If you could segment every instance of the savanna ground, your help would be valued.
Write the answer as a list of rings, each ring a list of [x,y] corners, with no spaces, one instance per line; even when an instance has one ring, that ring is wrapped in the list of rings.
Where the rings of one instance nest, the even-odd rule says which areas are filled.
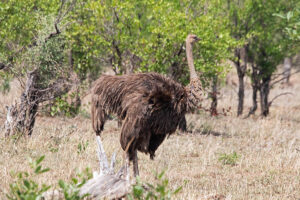
[[[300,76],[296,75],[291,78],[292,85],[288,87],[282,87],[278,84],[270,93],[271,98],[282,92],[290,92],[294,94],[280,97],[272,104],[270,117],[262,118],[257,115],[247,119],[237,118],[235,108],[237,103],[236,86],[230,84],[222,89],[220,93],[219,109],[232,107],[230,112],[225,116],[210,117],[208,113],[204,113],[188,115],[188,129],[193,133],[181,134],[175,134],[168,138],[159,148],[153,161],[143,154],[139,154],[140,175],[142,180],[149,182],[154,182],[154,172],[160,172],[166,170],[165,178],[169,179],[171,189],[183,185],[183,189],[175,198],[180,199],[213,199],[213,196],[223,196],[227,199],[300,199]],[[82,114],[75,118],[48,117],[38,116],[32,138],[21,138],[16,140],[12,137],[4,139],[2,126],[0,130],[0,199],[5,199],[5,194],[9,189],[9,185],[13,180],[11,171],[24,171],[29,170],[28,157],[36,158],[42,155],[46,156],[42,166],[51,168],[50,172],[41,175],[38,181],[56,186],[59,179],[68,180],[87,167],[91,168],[93,171],[98,170],[98,162],[96,152],[96,142],[95,137],[88,114]],[[109,156],[117,150],[117,169],[122,163],[122,152],[119,142],[119,131],[116,121],[109,121],[106,125],[102,136],[106,152]],[[0,96],[0,124],[4,122],[5,105],[9,105],[18,95],[20,90],[15,83],[7,96]],[[251,91],[248,83],[246,93],[245,114],[251,105]],[[232,152],[236,152],[236,158]],[[229,161],[225,165],[223,161]]]

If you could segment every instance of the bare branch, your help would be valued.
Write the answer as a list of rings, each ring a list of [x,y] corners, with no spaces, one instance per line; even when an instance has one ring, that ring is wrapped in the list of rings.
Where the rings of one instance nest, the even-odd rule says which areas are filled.
[[[107,174],[111,174],[109,173],[110,171],[107,158],[106,154],[102,145],[102,143],[100,137],[101,136],[98,136],[96,137],[97,141],[98,147],[97,151],[99,160],[100,170],[100,175]]]
[[[278,95],[277,95],[270,101],[268,102],[270,103],[268,103],[270,107],[275,99],[276,100],[278,97],[286,95],[295,95],[293,93],[289,92],[284,92],[286,93],[282,93]]]
[[[272,83],[271,85],[270,83],[270,87],[271,87],[285,79],[287,78],[285,77],[283,77],[273,82]],[[300,69],[290,74],[290,76],[291,76],[300,72]]]

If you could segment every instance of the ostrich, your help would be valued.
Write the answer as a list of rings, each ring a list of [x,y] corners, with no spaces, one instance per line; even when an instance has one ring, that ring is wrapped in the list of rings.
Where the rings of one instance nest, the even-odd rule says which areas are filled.
[[[186,113],[191,111],[198,106],[201,100],[201,83],[196,73],[193,62],[192,47],[193,43],[199,40],[197,35],[189,34],[186,39],[186,52],[190,75],[190,83],[185,87],[179,83],[158,73],[142,73],[125,75],[119,76],[103,75],[96,81],[92,90],[92,126],[98,137],[103,130],[105,122],[109,114],[117,114],[118,118],[123,120],[121,131],[120,141],[122,148],[126,153],[126,164],[133,162],[133,169],[135,178],[139,174],[137,152],[138,151],[149,154],[151,159],[155,157],[155,152],[160,145],[168,135],[174,133],[180,121]]]

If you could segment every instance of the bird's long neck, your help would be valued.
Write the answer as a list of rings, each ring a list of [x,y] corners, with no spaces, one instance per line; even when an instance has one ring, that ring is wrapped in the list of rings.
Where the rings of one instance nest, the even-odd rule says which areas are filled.
[[[190,42],[186,41],[186,52],[187,60],[189,68],[190,74],[190,80],[197,78],[197,75],[195,70],[193,58],[192,45]]]
[[[186,44],[186,50],[187,58],[190,74],[190,82],[185,88],[185,89],[187,93],[187,112],[190,112],[198,108],[202,100],[202,89],[201,82],[196,73],[193,60],[192,47],[192,45],[187,39]]]

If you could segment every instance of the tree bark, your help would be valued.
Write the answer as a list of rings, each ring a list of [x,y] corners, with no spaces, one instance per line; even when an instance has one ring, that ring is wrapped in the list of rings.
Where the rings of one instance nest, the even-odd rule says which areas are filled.
[[[247,68],[248,57],[247,53],[248,48],[246,44],[244,47],[236,49],[235,52],[235,56],[237,57],[237,61],[233,63],[235,63],[235,64],[238,76],[239,83],[238,96],[238,103],[237,116],[238,116],[242,115],[243,111],[244,101],[244,78]]]
[[[7,118],[6,122],[5,123],[5,135],[8,136],[17,132],[19,132],[29,136],[32,134],[33,128],[35,121],[36,116],[38,107],[38,94],[36,89],[37,71],[35,70],[36,71],[29,72],[26,84],[25,90],[22,94],[20,99],[20,103],[15,102],[15,104],[8,107]]]
[[[284,60],[283,69],[284,67],[284,79],[285,77],[284,82],[285,84],[289,84],[290,74],[291,74],[292,62],[292,58],[290,57],[286,57]]]
[[[238,103],[237,116],[238,116],[242,115],[243,111],[244,101],[244,74],[242,73],[238,73],[239,86],[238,95]]]
[[[258,88],[254,86],[252,89],[253,90],[252,93],[252,107],[251,107],[249,112],[248,115],[249,116],[255,114],[255,112],[257,109],[257,96]]]
[[[257,109],[257,93],[259,89],[259,82],[258,71],[254,64],[250,65],[252,66],[252,72],[251,76],[252,80],[251,87],[252,85],[252,108],[251,106],[250,110],[248,114],[248,118],[251,115],[255,114],[255,112]]]
[[[213,79],[212,84],[212,88],[211,97],[212,101],[211,103],[210,112],[211,116],[216,116],[218,115],[217,108],[217,95],[218,91],[217,90],[218,80],[218,76],[216,75]]]
[[[70,85],[69,85],[63,80],[58,79],[55,83],[51,84],[45,89],[40,89],[38,85],[39,74],[37,69],[28,73],[24,92],[22,94],[19,102],[16,102],[6,109],[8,110],[7,114],[7,118],[5,124],[5,137],[16,133],[20,133],[29,136],[32,134],[33,129],[38,109],[39,103],[53,99],[66,93],[70,89]]]
[[[268,99],[270,87],[269,88],[271,77],[272,76],[267,76],[262,79],[262,84],[260,88],[260,95],[261,99],[260,97],[261,107],[261,115],[265,117],[269,114],[269,103]]]

